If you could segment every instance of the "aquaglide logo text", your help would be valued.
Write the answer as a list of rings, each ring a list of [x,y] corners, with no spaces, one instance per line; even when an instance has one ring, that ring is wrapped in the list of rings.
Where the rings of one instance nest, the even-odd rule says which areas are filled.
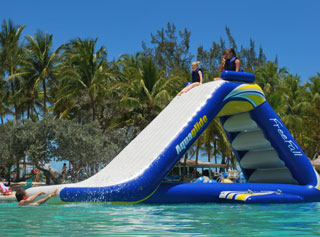
[[[289,139],[287,135],[286,136],[282,128],[283,127],[285,126],[276,118],[271,118],[273,119],[268,119],[272,121],[273,121],[273,127],[275,127],[280,136],[287,146],[291,153],[295,156],[301,156],[303,155],[298,146],[293,140]]]
[[[176,151],[178,155],[184,150],[185,150],[187,146],[191,141],[197,134],[202,127],[207,123],[207,117],[205,114],[194,126],[190,133],[185,137],[181,143],[176,146]]]

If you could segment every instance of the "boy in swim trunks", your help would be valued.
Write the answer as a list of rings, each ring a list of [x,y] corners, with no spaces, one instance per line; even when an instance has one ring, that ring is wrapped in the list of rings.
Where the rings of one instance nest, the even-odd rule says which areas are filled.
[[[30,205],[34,206],[42,204],[46,202],[47,200],[56,195],[58,189],[57,189],[47,196],[35,202],[33,202],[37,197],[43,194],[45,194],[45,192],[39,192],[30,196],[28,196],[27,192],[23,189],[21,189],[16,192],[16,198],[18,202],[18,206]]]

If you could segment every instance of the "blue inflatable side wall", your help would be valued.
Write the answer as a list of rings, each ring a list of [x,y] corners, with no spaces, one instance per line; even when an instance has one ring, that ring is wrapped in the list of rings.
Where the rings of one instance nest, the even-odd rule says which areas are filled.
[[[264,102],[264,103],[250,111],[251,119],[257,123],[258,127],[262,130],[265,137],[270,143],[277,153],[279,157],[290,171],[294,179],[297,180],[300,185],[311,185],[319,189],[319,177],[309,160],[284,125],[281,120],[268,103],[269,102]],[[241,161],[248,151],[238,151],[234,149],[233,150],[239,162]],[[240,132],[229,132],[225,131],[231,144],[236,137],[237,137]],[[251,169],[242,169],[242,171],[247,179],[247,181],[255,170]],[[220,118],[223,125],[230,116],[225,116]]]
[[[317,175],[310,161],[306,156],[278,116],[267,102],[266,102],[250,112],[252,118],[258,125],[263,131],[265,136],[270,142],[272,146],[277,152],[280,159],[284,161],[285,165],[289,168],[294,178],[302,185],[311,185],[317,187],[319,186]]]

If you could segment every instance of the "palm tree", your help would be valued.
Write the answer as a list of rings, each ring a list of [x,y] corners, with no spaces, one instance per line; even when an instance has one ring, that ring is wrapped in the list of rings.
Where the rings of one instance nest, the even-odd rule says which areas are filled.
[[[43,92],[40,87],[35,84],[35,77],[27,74],[22,76],[21,89],[19,92],[19,96],[21,97],[21,103],[24,110],[25,111],[26,109],[27,115],[27,119],[38,120],[40,115],[39,108],[43,108],[43,104],[41,101],[41,99]],[[20,69],[23,70],[23,68]]]
[[[176,75],[167,77],[164,70],[158,71],[156,65],[153,61],[152,57],[147,57],[142,54],[138,54],[134,56],[126,55],[121,56],[119,63],[123,69],[119,82],[115,83],[113,87],[120,99],[120,106],[127,111],[123,114],[127,116],[122,120],[126,122],[126,118],[130,118],[131,122],[136,123],[141,128],[145,127],[169,102],[177,92],[177,83],[184,81],[183,77]],[[133,122],[131,118],[135,118]]]
[[[9,82],[11,93],[11,100],[14,107],[14,111],[16,120],[20,119],[19,118],[19,114],[18,101],[16,101],[20,98],[16,96],[16,92],[20,89],[20,83],[19,79],[20,74],[18,72],[18,68],[21,62],[22,55],[23,55],[22,51],[23,47],[21,43],[20,44],[20,39],[22,32],[25,27],[24,25],[15,26],[11,20],[4,20],[1,27],[0,38],[0,48],[1,46],[0,59],[1,63],[4,72],[7,77],[5,80]]]
[[[79,108],[75,110],[80,110],[83,106],[79,100],[87,98],[89,99],[89,105],[92,111],[92,121],[96,121],[96,108],[98,100],[103,97],[108,85],[107,83],[110,78],[107,70],[108,66],[106,60],[107,53],[105,47],[100,47],[97,51],[96,49],[97,39],[93,40],[89,39],[85,40],[79,38],[66,44],[63,55],[64,59],[64,63],[60,69],[60,75],[61,81],[59,85],[59,90],[57,93],[57,100],[54,106],[55,113],[60,114],[59,117],[67,116],[71,110],[75,109],[75,105]],[[64,103],[68,103],[66,107],[62,107]]]
[[[0,63],[0,118],[2,125],[3,123],[3,119],[6,114],[6,92],[5,88],[6,84],[4,78],[4,71],[1,60]],[[2,51],[0,47],[0,56]]]
[[[25,87],[26,93],[29,97],[29,104],[29,110],[34,105],[36,97],[41,96],[38,94],[37,96],[37,87],[42,89],[42,96],[43,104],[42,102],[43,114],[47,113],[47,105],[50,100],[48,91],[50,91],[50,87],[55,76],[56,70],[56,66],[58,62],[58,54],[62,47],[62,45],[52,53],[52,43],[53,35],[45,33],[39,31],[33,36],[26,36],[27,42],[25,49],[25,57],[23,61],[23,67],[25,79]]]
[[[272,101],[272,98],[279,87],[281,81],[285,76],[288,72],[286,68],[279,68],[276,64],[272,62],[268,62],[267,65],[257,68],[255,72],[256,80],[256,82],[263,90],[267,100],[270,102]],[[270,105],[273,106],[273,104]]]
[[[310,78],[308,82],[305,84],[306,90],[304,94],[303,101],[301,104],[304,122],[303,123],[303,135],[302,135],[304,143],[304,150],[308,156],[314,158],[320,151],[320,134],[319,130],[320,124],[320,73],[317,73],[317,76]]]
[[[10,108],[8,102],[9,104],[8,97],[8,90],[7,85],[4,80],[0,72],[0,118],[2,125],[4,122],[3,120],[6,115],[11,113]]]
[[[295,139],[299,140],[299,134],[302,134],[303,119],[301,111],[302,107],[302,98],[304,90],[300,85],[300,78],[296,75],[295,77],[289,74],[284,77],[280,84],[277,92],[281,97],[281,105],[278,106],[279,110],[277,111],[282,120],[287,127],[295,138]],[[298,143],[302,143],[301,139]]]

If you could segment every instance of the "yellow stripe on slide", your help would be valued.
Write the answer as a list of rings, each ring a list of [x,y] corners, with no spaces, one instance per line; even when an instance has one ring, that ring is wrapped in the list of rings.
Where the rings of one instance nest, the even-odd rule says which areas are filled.
[[[259,193],[245,194],[238,194],[235,198],[235,200],[246,201],[246,199],[252,196],[255,196],[266,195],[274,193],[275,192],[261,192],[263,193]]]
[[[235,114],[238,113],[251,111],[251,110],[255,108],[247,101],[231,101],[224,105],[224,106],[220,111],[218,115],[217,115],[218,117],[222,116]]]
[[[256,89],[261,91],[262,92],[263,92],[260,86],[256,84],[247,84],[249,85],[245,85],[237,89],[237,91],[248,89]]]
[[[114,204],[136,204],[144,201],[153,195],[156,191],[160,185],[160,183],[157,187],[151,194],[144,198],[140,200],[136,201],[126,201],[128,202],[120,201],[114,201],[110,203]]]
[[[250,98],[252,100],[256,103],[257,106],[261,104],[265,101],[265,98],[263,97],[259,94],[260,95],[247,94],[246,97]]]

